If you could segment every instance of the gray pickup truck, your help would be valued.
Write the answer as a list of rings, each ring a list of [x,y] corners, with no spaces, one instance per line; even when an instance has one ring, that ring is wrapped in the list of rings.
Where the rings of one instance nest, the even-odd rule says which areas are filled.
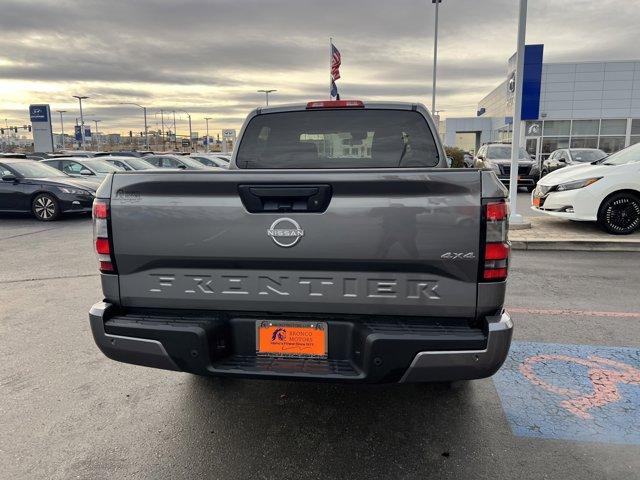
[[[90,322],[95,342],[107,357],[124,362],[203,375],[376,383],[448,381],[482,378],[494,374],[502,364],[510,346],[513,323],[503,308],[509,255],[507,192],[492,171],[446,168],[445,155],[429,113],[421,104],[326,101],[299,105],[259,108],[250,113],[242,128],[229,171],[147,171],[114,173],[99,187],[94,205],[94,234],[104,298],[90,309]]]

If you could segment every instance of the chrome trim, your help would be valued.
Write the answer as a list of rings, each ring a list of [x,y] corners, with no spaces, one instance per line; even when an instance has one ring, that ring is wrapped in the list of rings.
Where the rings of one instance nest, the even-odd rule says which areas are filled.
[[[508,313],[504,310],[500,316],[487,317],[488,325],[488,337],[486,349],[480,350],[448,351],[427,351],[418,353],[401,379],[399,383],[466,380],[484,378],[493,375],[500,367],[506,358],[510,346],[513,327],[513,323]]]

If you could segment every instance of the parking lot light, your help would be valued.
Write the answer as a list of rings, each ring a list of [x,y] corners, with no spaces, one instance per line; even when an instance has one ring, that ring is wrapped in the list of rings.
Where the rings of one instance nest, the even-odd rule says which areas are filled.
[[[138,107],[142,109],[143,110],[144,118],[145,143],[145,149],[148,150],[150,149],[149,144],[148,134],[147,115],[147,111],[146,107],[143,106],[133,102],[119,102],[120,105],[133,105]]]
[[[82,100],[91,98],[87,96],[80,96],[74,95],[71,97],[78,99],[79,103],[80,116],[81,122],[81,141],[80,139],[81,144],[80,147],[84,149],[85,138],[84,123],[82,105]]]

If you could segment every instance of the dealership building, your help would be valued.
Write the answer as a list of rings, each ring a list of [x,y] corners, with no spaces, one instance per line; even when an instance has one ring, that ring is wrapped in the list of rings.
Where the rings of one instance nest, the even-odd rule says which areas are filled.
[[[640,142],[640,61],[602,61],[567,63],[543,63],[543,45],[526,45],[523,83],[521,143],[533,155],[541,161],[557,148],[600,148],[609,154],[632,144]],[[447,118],[441,126],[441,134],[446,145],[477,151],[480,145],[489,142],[510,142],[513,123],[513,92],[515,88],[515,55],[509,61],[506,79],[478,103],[476,116]]]

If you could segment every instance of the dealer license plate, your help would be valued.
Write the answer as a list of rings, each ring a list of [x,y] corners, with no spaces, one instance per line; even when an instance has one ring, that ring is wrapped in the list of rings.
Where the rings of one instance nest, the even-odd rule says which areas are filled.
[[[327,324],[323,322],[274,321],[261,320],[256,322],[256,350],[258,355],[281,356],[327,357]]]

